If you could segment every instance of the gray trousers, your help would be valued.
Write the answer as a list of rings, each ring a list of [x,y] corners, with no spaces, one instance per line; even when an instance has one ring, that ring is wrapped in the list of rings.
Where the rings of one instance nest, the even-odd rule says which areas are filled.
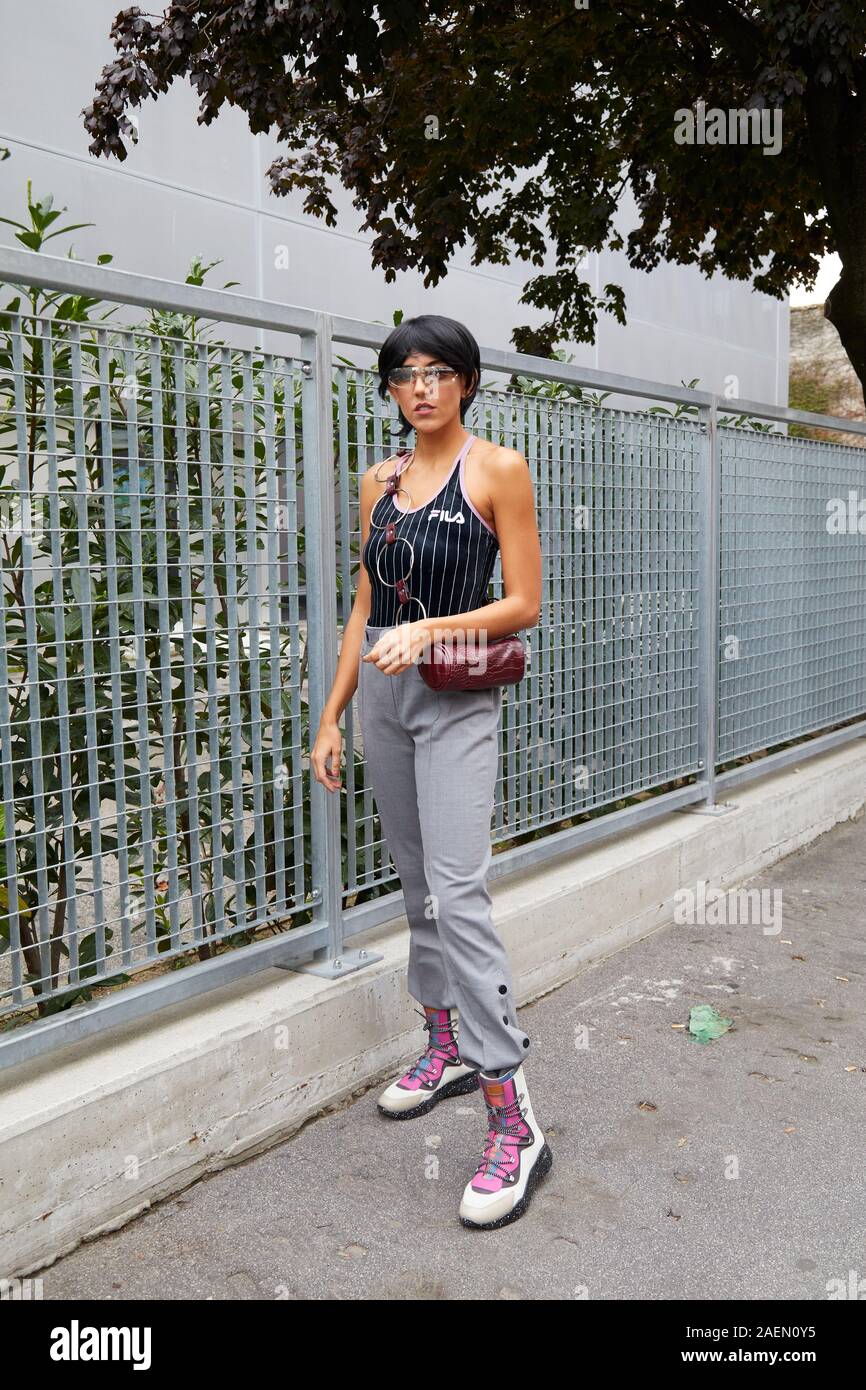
[[[458,1009],[460,1057],[466,1064],[488,1071],[510,1068],[525,1060],[530,1041],[517,1021],[512,978],[504,945],[493,924],[486,878],[492,856],[490,826],[499,761],[498,732],[503,688],[434,692],[425,684],[415,663],[396,676],[386,675],[373,664],[360,661],[356,696],[366,763],[385,841],[400,878],[411,932],[407,984],[410,995],[422,1006]],[[367,625],[360,651],[364,655],[387,628]]]

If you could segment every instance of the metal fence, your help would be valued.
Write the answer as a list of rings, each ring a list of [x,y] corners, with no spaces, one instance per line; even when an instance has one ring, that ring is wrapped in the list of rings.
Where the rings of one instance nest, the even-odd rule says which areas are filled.
[[[358,475],[394,450],[396,412],[377,397],[370,366],[346,358],[349,348],[376,349],[386,328],[2,248],[0,278],[8,287],[0,329],[0,490],[4,528],[0,646],[0,1018],[0,1066],[137,1016],[273,964],[338,976],[377,957],[345,943],[401,910],[401,893],[380,830],[351,709],[346,711],[344,794],[333,798],[310,777],[308,749],[334,674],[341,625],[351,610],[359,560]],[[488,349],[481,356],[487,374],[467,427],[526,455],[534,483],[545,567],[541,624],[528,633],[528,676],[505,693],[493,835],[495,877],[683,806],[715,807],[717,789],[754,774],[755,765],[720,773],[718,765],[866,715],[866,567],[862,532],[828,524],[835,500],[865,495],[866,450],[718,425],[716,397]],[[75,293],[148,314],[136,324],[58,310]],[[737,401],[738,412],[865,433],[866,426]],[[228,323],[281,334],[282,352],[239,346],[220,335]],[[606,407],[585,388],[676,404],[679,414]],[[865,723],[851,723],[808,745],[811,750],[864,732]],[[489,597],[503,593],[498,560]],[[6,309],[10,284],[23,302]]]
[[[727,760],[823,729],[862,714],[866,702],[866,517],[859,521],[858,499],[866,500],[866,451],[825,442],[720,430],[721,515],[721,602],[718,759]]]

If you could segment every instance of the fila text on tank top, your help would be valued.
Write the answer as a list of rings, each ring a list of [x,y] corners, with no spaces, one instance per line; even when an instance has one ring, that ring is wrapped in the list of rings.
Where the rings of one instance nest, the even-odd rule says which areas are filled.
[[[372,508],[370,532],[362,557],[370,578],[371,596],[370,626],[395,626],[398,622],[414,621],[424,616],[433,617],[470,611],[489,603],[488,588],[499,547],[498,537],[470,501],[465,491],[465,458],[477,437],[469,435],[456,459],[445,483],[433,499],[415,509],[396,506],[397,496],[405,503],[405,494],[382,494]],[[401,616],[395,583],[408,574],[406,581],[411,598]],[[391,545],[386,541],[384,527],[393,520],[398,536]],[[413,601],[417,598],[425,605],[423,610]]]

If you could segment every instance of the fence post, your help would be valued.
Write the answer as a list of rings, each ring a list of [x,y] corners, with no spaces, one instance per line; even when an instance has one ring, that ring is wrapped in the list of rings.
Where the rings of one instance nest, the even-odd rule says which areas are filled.
[[[332,320],[329,314],[317,312],[314,332],[300,335],[307,359],[302,366],[302,434],[307,617],[307,668],[310,752],[336,669],[338,639],[334,445],[332,390]],[[285,968],[335,978],[384,958],[373,950],[345,950],[342,898],[341,808],[343,792],[330,792],[317,781],[310,770],[310,803],[313,923],[327,927],[328,945],[312,953],[312,964],[287,964]]]
[[[699,610],[700,620],[698,702],[698,747],[705,798],[702,803],[689,809],[708,814],[721,814],[731,809],[729,804],[716,805],[715,788],[718,740],[719,648],[720,574],[720,456],[717,423],[717,403],[715,395],[709,405],[699,407],[700,418],[706,427],[706,446],[703,452],[700,495],[700,529]]]

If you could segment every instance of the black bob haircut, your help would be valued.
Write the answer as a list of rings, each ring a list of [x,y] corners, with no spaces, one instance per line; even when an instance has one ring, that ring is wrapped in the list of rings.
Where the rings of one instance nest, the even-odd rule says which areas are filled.
[[[460,409],[461,422],[474,399],[480,383],[480,351],[477,341],[465,326],[455,320],[439,315],[427,314],[405,320],[391,332],[380,349],[378,360],[380,382],[377,389],[382,400],[389,398],[388,375],[391,370],[404,364],[406,357],[414,353],[422,353],[440,359],[442,363],[460,372],[464,387],[469,387],[469,394],[462,399]],[[399,409],[400,424],[399,435],[407,434],[413,427]]]

